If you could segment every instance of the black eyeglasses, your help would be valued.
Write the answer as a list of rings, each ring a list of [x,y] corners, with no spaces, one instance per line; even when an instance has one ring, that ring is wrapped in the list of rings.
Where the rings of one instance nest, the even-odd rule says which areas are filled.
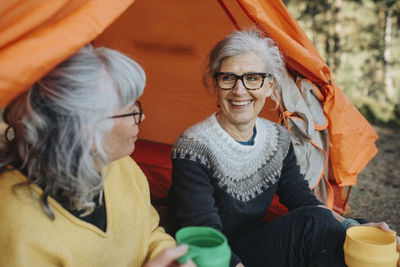
[[[267,77],[270,79],[274,76],[271,74],[254,72],[250,73],[246,73],[242,75],[237,75],[233,73],[229,72],[218,72],[214,74],[215,82],[218,87],[223,90],[229,90],[235,87],[238,79],[241,80],[244,86],[248,90],[258,90],[263,86],[265,78]]]
[[[135,124],[138,125],[141,123],[143,116],[143,110],[140,102],[138,101],[137,100],[135,105],[138,107],[139,111],[140,112],[134,112],[125,114],[117,115],[110,117],[111,118],[119,118],[133,116],[134,118]]]

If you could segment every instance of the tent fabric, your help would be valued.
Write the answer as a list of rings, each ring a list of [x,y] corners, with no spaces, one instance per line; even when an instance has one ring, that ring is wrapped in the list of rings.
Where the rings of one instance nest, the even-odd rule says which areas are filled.
[[[324,97],[323,109],[328,120],[329,138],[329,159],[330,171],[339,186],[355,185],[357,181],[357,176],[366,165],[377,153],[375,142],[378,137],[375,131],[344,94],[340,88],[333,83],[329,68],[319,54],[315,47],[309,39],[296,21],[290,14],[281,1],[242,0],[238,0],[245,13],[269,36],[276,42],[283,53],[288,67],[320,86]]]
[[[275,92],[280,102],[281,118],[288,130],[292,141],[299,166],[301,172],[304,176],[313,192],[321,202],[326,203],[329,208],[333,208],[333,192],[330,188],[330,184],[327,178],[328,176],[328,146],[329,142],[328,131],[328,123],[323,111],[321,103],[323,99],[322,95],[318,88],[310,81],[305,79],[298,79],[297,82],[290,80],[287,87],[279,89]]]
[[[316,97],[313,97],[314,88],[311,84],[304,81],[300,83],[299,89],[293,79],[287,88],[281,88],[278,93],[281,101],[280,105],[284,111],[283,116],[288,118],[285,121],[295,149],[295,153],[302,172],[309,183],[310,188],[315,188],[319,183],[325,170],[326,165],[328,160],[325,154],[319,148],[326,150],[324,137],[316,127],[316,125],[328,125],[322,109],[321,104]],[[316,146],[312,145],[315,141]]]
[[[135,142],[135,149],[132,156],[141,168],[146,176],[149,180],[151,192],[151,199],[153,204],[158,205],[166,205],[166,200],[171,183],[172,166],[171,157],[172,146],[167,144],[157,143],[140,139]]]
[[[212,88],[207,89],[203,86],[202,75],[202,70],[206,64],[205,60],[209,52],[216,43],[234,30],[232,24],[216,1],[193,1],[171,0],[166,1],[154,0],[138,0],[114,23],[107,28],[104,33],[94,40],[94,45],[110,47],[121,51],[135,59],[144,68],[147,78],[147,83],[141,100],[147,119],[141,124],[139,138],[158,143],[173,144],[177,137],[187,128],[199,121],[203,120],[218,109],[216,96]],[[235,1],[230,1],[229,7],[240,25],[250,25],[251,22]],[[263,116],[277,122],[279,118],[277,111],[273,110],[274,102],[269,100],[264,109]]]
[[[207,54],[216,42],[231,32],[235,28],[227,14],[233,17],[236,24],[243,28],[254,23],[277,43],[284,56],[289,70],[305,77],[319,87],[322,93],[323,108],[329,127],[329,174],[339,186],[354,185],[358,174],[376,153],[376,133],[338,87],[333,83],[329,69],[312,43],[281,1],[249,0],[182,1],[178,0],[54,0],[50,1],[32,0],[0,1],[0,108],[4,107],[54,67],[90,41],[97,46],[106,46],[122,51],[143,65],[149,81],[141,99],[147,118],[141,126],[139,138],[147,145],[141,146],[139,141],[136,155],[148,155],[140,159],[152,172],[162,170],[158,175],[150,176],[150,185],[166,186],[170,185],[169,166],[165,164],[170,146],[182,131],[217,110],[215,93],[202,87],[201,73]],[[280,116],[270,100],[263,109],[262,117],[278,122]],[[150,149],[152,154],[141,154]],[[226,10],[221,9],[221,4],[225,6]],[[166,191],[158,190],[159,195]]]
[[[294,18],[293,18],[284,5],[282,1],[270,1],[248,0],[237,0],[250,19],[256,24],[274,40],[278,45],[285,57],[286,64],[307,78],[314,82],[324,81],[328,82],[324,72],[329,72],[329,69],[311,41]]]
[[[38,80],[57,65],[95,38],[125,10],[134,0],[54,0],[49,1],[35,0],[0,0],[0,108],[4,107],[15,98],[28,89],[34,82]]]

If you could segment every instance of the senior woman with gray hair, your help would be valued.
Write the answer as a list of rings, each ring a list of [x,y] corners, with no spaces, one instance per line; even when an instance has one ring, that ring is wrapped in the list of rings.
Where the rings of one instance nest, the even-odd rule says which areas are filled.
[[[354,220],[344,218],[328,209],[313,195],[297,165],[293,147],[286,129],[273,122],[258,117],[265,103],[267,97],[273,97],[274,89],[286,87],[289,81],[284,62],[278,48],[271,39],[262,37],[255,31],[236,31],[219,42],[211,51],[207,76],[213,79],[220,109],[205,120],[189,128],[177,139],[172,151],[173,168],[171,189],[169,193],[170,204],[169,211],[169,230],[172,234],[179,228],[192,225],[198,225],[214,227],[226,235],[233,252],[231,266],[345,266],[343,254],[343,244],[347,226],[359,224]],[[270,222],[264,222],[263,219],[275,194],[279,196],[280,202],[287,206],[290,212]],[[388,230],[386,224],[374,224]]]
[[[1,198],[0,213],[0,266],[144,266],[179,266],[175,260],[186,252],[187,246],[174,248],[176,242],[158,225],[159,216],[151,205],[147,180],[141,170],[129,156],[133,151],[139,130],[138,124],[145,119],[138,97],[143,93],[145,82],[145,73],[136,62],[114,50],[103,48],[93,48],[87,45],[55,68],[23,94],[6,107],[3,116],[8,125],[0,151],[0,194]],[[194,266],[193,261],[186,266]]]

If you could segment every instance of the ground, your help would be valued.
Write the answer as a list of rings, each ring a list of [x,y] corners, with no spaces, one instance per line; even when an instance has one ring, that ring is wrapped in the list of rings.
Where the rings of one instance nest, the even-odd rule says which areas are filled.
[[[390,128],[374,126],[379,136],[376,144],[379,150],[377,155],[371,160],[363,171],[359,174],[357,184],[352,188],[349,201],[350,207],[350,211],[345,217],[363,218],[369,221],[384,221],[388,223],[392,229],[400,233],[400,141],[400,128]]]

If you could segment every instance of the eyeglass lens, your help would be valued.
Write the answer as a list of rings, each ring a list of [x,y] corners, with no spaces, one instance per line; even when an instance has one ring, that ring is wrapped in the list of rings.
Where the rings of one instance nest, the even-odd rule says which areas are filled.
[[[135,124],[138,125],[140,124],[143,118],[143,110],[140,102],[138,101],[137,100],[135,105],[139,110],[139,112],[135,112],[126,114],[116,115],[109,118],[120,118],[132,116],[134,117]]]
[[[216,81],[218,87],[222,89],[227,90],[231,89],[235,87],[238,79],[242,81],[245,88],[252,90],[260,89],[262,86],[264,82],[264,78],[268,75],[264,73],[250,73],[244,74],[241,76],[237,75],[233,73],[216,73],[215,77]]]
[[[141,122],[143,115],[143,110],[140,102],[138,100],[136,103],[137,108],[138,106],[139,111],[140,112],[135,114],[137,115],[134,115],[134,118],[136,125],[139,125]]]

